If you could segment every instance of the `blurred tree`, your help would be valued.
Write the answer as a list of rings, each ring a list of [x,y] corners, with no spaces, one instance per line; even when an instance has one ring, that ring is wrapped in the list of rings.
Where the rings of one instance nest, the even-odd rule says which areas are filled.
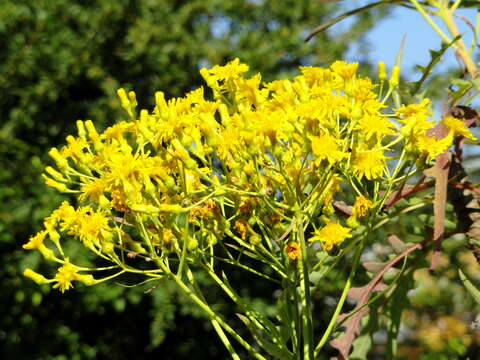
[[[39,176],[48,160],[45,155],[51,146],[62,146],[64,136],[73,131],[76,119],[92,119],[101,127],[125,117],[114,92],[120,87],[135,89],[142,106],[149,106],[155,91],[162,90],[172,97],[203,84],[197,70],[201,67],[224,63],[235,57],[250,65],[253,72],[261,71],[267,80],[294,72],[299,65],[325,65],[338,58],[373,25],[380,13],[363,13],[342,33],[323,33],[307,44],[302,41],[308,31],[337,11],[340,5],[308,0],[190,0],[95,0],[3,0],[0,5],[0,215],[0,277],[4,280],[0,297],[0,352],[7,359],[107,359],[147,358],[155,355],[165,359],[185,359],[194,350],[197,358],[226,358],[213,333],[206,344],[204,323],[197,320],[201,315],[168,284],[161,284],[147,296],[142,293],[152,286],[146,285],[132,289],[103,287],[73,292],[63,296],[46,288],[41,289],[19,274],[28,265],[33,267],[38,258],[21,250],[21,246],[38,228],[40,220],[60,202],[60,197],[44,187]],[[270,289],[255,289],[255,296],[271,301]],[[165,331],[170,328],[176,332],[170,336]],[[218,306],[228,307],[218,298]]]

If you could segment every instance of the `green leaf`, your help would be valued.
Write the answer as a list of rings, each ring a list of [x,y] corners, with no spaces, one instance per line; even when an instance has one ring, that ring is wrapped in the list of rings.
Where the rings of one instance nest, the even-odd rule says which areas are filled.
[[[426,67],[424,67],[419,65],[415,66],[422,72],[422,76],[417,82],[413,83],[413,87],[411,91],[410,90],[410,95],[413,96],[418,93],[422,86],[426,80],[431,74],[433,69],[440,61],[442,57],[447,50],[449,48],[461,37],[457,35],[450,43],[446,44],[447,43],[442,43],[441,49],[437,51],[433,50],[429,50],[431,59]]]

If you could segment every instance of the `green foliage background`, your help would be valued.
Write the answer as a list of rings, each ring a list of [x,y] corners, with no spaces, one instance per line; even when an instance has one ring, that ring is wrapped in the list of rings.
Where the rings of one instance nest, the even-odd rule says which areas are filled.
[[[0,276],[3,280],[0,295],[0,353],[7,359],[139,359],[144,358],[183,359],[195,352],[195,358],[226,358],[222,346],[200,313],[168,283],[141,286],[131,289],[119,286],[105,285],[87,289],[80,287],[64,295],[37,285],[20,275],[26,266],[38,269],[39,258],[22,250],[21,245],[41,226],[41,219],[60,203],[61,197],[43,185],[39,176],[48,160],[46,154],[50,146],[62,146],[65,136],[73,131],[76,119],[92,119],[101,129],[124,117],[115,93],[119,87],[136,90],[140,105],[147,107],[152,103],[154,91],[162,90],[169,96],[177,96],[202,84],[198,71],[200,67],[220,64],[237,57],[251,66],[252,72],[262,72],[266,80],[293,73],[300,64],[325,65],[338,58],[370,28],[379,14],[366,13],[358,17],[344,33],[321,34],[306,45],[303,40],[309,30],[330,16],[339,6],[307,0],[246,1],[224,0],[117,0],[7,0],[0,3]],[[266,289],[239,275],[237,280],[262,308],[274,300],[270,289]],[[235,318],[233,308],[213,293],[213,301],[231,318]],[[136,279],[125,279],[124,284],[134,284]]]
[[[3,281],[0,296],[0,355],[7,359],[186,359],[195,354],[195,359],[226,359],[223,347],[202,314],[169,282],[144,284],[131,288],[109,284],[88,288],[81,286],[63,295],[47,287],[40,287],[20,275],[27,266],[51,275],[53,269],[40,268],[38,256],[22,250],[21,246],[39,227],[43,218],[63,199],[44,185],[39,176],[49,160],[46,154],[51,146],[63,146],[65,135],[74,132],[76,119],[92,119],[100,130],[125,117],[115,93],[119,87],[135,90],[141,107],[151,107],[154,91],[162,90],[171,98],[203,84],[197,71],[202,67],[225,63],[236,57],[251,66],[252,73],[261,72],[266,80],[294,74],[299,65],[327,65],[341,56],[368,31],[385,12],[364,12],[354,18],[347,29],[340,33],[336,26],[305,44],[303,40],[310,30],[339,12],[343,4],[310,0],[116,0],[5,0],[0,3],[0,277]],[[465,252],[465,239],[450,238],[443,245],[447,261],[435,277],[426,274],[420,279],[409,278],[398,298],[386,309],[390,325],[399,319],[399,309],[405,306],[417,323],[405,324],[414,328],[423,325],[419,315],[440,321],[446,316],[470,318],[478,308],[461,285],[449,264],[457,264]],[[417,242],[423,239],[425,224],[432,224],[431,214],[423,210],[397,221],[379,232],[376,238],[383,239],[391,232],[395,232],[405,241]],[[316,324],[324,329],[329,314],[349,266],[345,264],[315,290],[314,297],[323,304],[316,312]],[[265,313],[272,313],[276,290],[242,273],[230,280]],[[454,359],[477,354],[480,335],[463,342],[461,331],[445,342],[444,348],[422,353],[420,359]],[[235,308],[211,287],[206,278],[199,281],[208,289],[209,299],[229,320],[235,322]],[[353,358],[364,358],[369,349],[370,334],[361,334],[354,349]],[[372,245],[373,261],[386,261],[390,253],[380,241]],[[422,349],[411,332],[403,341],[403,345]],[[368,357],[383,359],[385,354],[381,347],[375,346]],[[427,95],[435,95],[434,89],[443,88],[445,75],[440,86],[433,80]],[[369,324],[376,324],[376,304],[372,309]],[[134,285],[138,279],[123,278],[121,284]],[[366,277],[356,280],[360,286],[370,280]],[[398,351],[399,358],[409,358],[408,353]],[[73,253],[83,251],[71,244]],[[428,319],[426,328],[436,324]]]

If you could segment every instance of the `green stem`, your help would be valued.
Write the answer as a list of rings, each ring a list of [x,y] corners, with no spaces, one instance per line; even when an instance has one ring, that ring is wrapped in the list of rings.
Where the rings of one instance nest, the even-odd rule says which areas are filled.
[[[213,255],[214,254],[209,254],[203,251],[203,250],[198,249],[196,250],[202,253],[202,254],[207,256],[212,260],[216,260],[224,262],[229,264],[234,265],[244,270],[277,284],[281,284],[281,281],[273,278],[247,266],[240,263],[236,261],[229,259]],[[210,262],[210,267],[213,267],[211,263]]]
[[[427,13],[420,3],[416,0],[410,0],[410,2],[414,5],[416,9],[429,24],[436,33],[441,37],[444,42],[448,44],[452,41],[438,26],[431,18]]]
[[[348,292],[352,284],[352,282],[358,266],[360,257],[364,247],[363,238],[358,248],[357,248],[351,270],[340,298],[336,308],[328,326],[320,341],[316,347],[314,352],[315,358],[319,355],[320,351],[325,344],[329,337],[334,327],[341,310],[347,297]]]
[[[240,360],[240,358],[234,349],[217,320],[211,319],[212,326],[213,326],[219,337],[232,358],[232,359],[236,360]],[[192,284],[196,292],[206,304],[206,300],[201,291],[190,269],[187,266],[187,276],[189,280]]]
[[[180,289],[197,305],[209,316],[211,320],[214,320],[229,334],[248,351],[253,358],[261,360],[268,360],[261,355],[239,335],[220,317],[204,302],[177,276],[173,273],[170,270],[161,260],[156,260],[157,264],[172,278]]]
[[[453,46],[455,47],[460,58],[461,58],[465,65],[469,74],[475,79],[478,75],[478,70],[476,65],[474,61],[470,55],[461,37],[457,40],[456,40]],[[439,15],[445,24],[449,31],[451,35],[455,38],[459,37],[460,35],[459,31],[453,18],[453,14],[454,10],[445,7],[440,9]]]
[[[313,333],[312,316],[310,303],[311,299],[310,290],[310,286],[307,262],[307,247],[305,241],[303,225],[303,215],[298,204],[295,211],[297,230],[297,235],[300,242],[302,257],[302,261],[299,265],[300,281],[300,290],[301,310],[300,314],[302,323],[303,339],[303,360],[314,360],[313,343]]]
[[[298,322],[299,316],[298,307],[299,301],[295,283],[288,279],[284,281],[287,285],[285,288],[286,294],[284,295],[285,303],[285,310],[287,314],[288,318],[288,322],[286,325],[289,329],[291,335],[292,343],[293,354],[298,358],[300,357],[299,348],[299,343],[298,336],[300,333],[300,328]]]
[[[249,308],[247,304],[228,286],[218,277],[212,269],[205,265],[201,264],[204,269],[206,270],[209,275],[217,284],[236,304],[242,308],[246,315],[252,322],[256,326],[262,331],[268,327],[262,323],[261,320],[267,320],[265,319],[260,319],[261,315]]]

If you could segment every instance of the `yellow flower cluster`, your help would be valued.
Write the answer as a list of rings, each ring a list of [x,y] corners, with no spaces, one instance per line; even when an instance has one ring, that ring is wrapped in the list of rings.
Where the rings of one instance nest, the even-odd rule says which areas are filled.
[[[262,84],[260,73],[248,78],[243,75],[250,69],[236,59],[226,65],[200,70],[214,98],[208,99],[202,87],[182,97],[166,100],[162,92],[156,92],[154,111],[138,111],[135,93],[120,89],[118,93],[122,106],[130,116],[129,121],[121,121],[99,133],[91,121],[77,121],[78,137],[67,136],[67,145],[60,149],[54,148],[49,152],[57,167],[47,167],[44,176],[47,185],[60,191],[76,194],[80,205],[77,209],[65,202],[45,220],[45,228],[23,247],[40,251],[46,259],[63,263],[56,277],[61,291],[68,289],[74,272],[63,254],[60,238],[65,236],[77,239],[94,252],[122,267],[123,251],[155,259],[174,254],[184,259],[185,251],[206,250],[228,235],[241,243],[257,245],[269,238],[277,238],[284,232],[296,203],[304,204],[306,211],[333,216],[332,202],[343,186],[350,186],[362,199],[354,209],[358,219],[377,205],[368,200],[372,195],[364,192],[366,181],[391,181],[388,160],[400,158],[393,146],[402,141],[407,152],[402,161],[415,161],[420,154],[431,159],[451,145],[454,134],[474,138],[458,119],[447,118],[442,123],[448,135],[442,136],[434,132],[434,123],[428,121],[429,109],[428,100],[388,111],[372,80],[357,75],[357,65],[337,60],[330,68],[300,67],[301,74],[292,80],[279,80]],[[326,250],[330,250],[350,236],[350,230],[333,221],[317,232],[312,240],[321,240]],[[299,249],[287,246],[287,257],[293,260],[302,258]],[[56,252],[45,245],[46,236],[56,247]]]
[[[317,241],[321,242],[323,247],[326,251],[330,251],[340,244],[346,239],[352,237],[350,229],[343,226],[337,222],[330,222],[322,228],[315,231],[313,236],[310,239],[311,242]]]

